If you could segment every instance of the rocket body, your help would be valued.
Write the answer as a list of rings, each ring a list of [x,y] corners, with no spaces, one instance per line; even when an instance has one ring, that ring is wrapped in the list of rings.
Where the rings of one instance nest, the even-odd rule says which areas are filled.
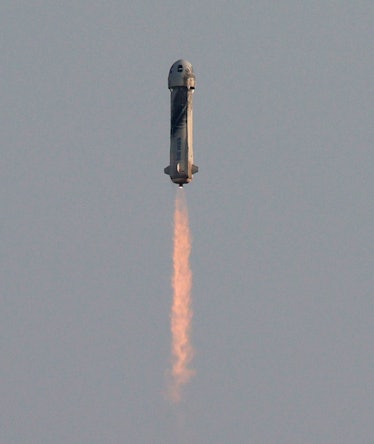
[[[168,84],[171,94],[170,147],[170,165],[164,169],[164,172],[169,175],[172,181],[180,186],[192,180],[192,175],[198,171],[198,167],[193,164],[193,113],[192,98],[195,87],[195,77],[191,63],[182,59],[175,62],[170,69],[168,80]]]

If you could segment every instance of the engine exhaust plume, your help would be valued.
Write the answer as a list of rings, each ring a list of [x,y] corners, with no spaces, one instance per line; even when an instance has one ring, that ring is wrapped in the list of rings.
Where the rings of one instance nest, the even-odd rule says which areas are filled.
[[[188,211],[183,189],[177,189],[175,204],[174,223],[173,275],[172,279],[173,295],[173,301],[171,311],[171,326],[172,342],[171,351],[172,367],[171,372],[172,380],[169,389],[169,397],[171,401],[176,403],[181,400],[181,392],[183,385],[186,385],[195,372],[188,367],[192,360],[193,352],[190,337],[192,315],[191,304],[192,274],[189,263],[189,258],[191,250],[191,240],[188,216]]]

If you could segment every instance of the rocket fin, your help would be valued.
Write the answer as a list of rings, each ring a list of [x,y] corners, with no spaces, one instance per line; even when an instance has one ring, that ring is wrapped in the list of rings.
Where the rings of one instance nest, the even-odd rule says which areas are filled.
[[[194,174],[198,172],[198,166],[194,165],[192,165],[192,174]]]
[[[164,173],[168,175],[170,175],[170,166],[168,166],[164,168]]]

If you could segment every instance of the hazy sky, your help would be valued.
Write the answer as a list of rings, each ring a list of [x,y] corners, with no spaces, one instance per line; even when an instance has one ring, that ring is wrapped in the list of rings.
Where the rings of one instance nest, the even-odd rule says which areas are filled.
[[[291,1],[86,1],[2,1],[0,8],[1,97],[0,116],[1,275],[0,346],[0,440],[2,444],[202,443],[309,444],[319,443],[364,444],[374,442],[373,318],[374,263],[373,36],[374,4],[371,0]],[[162,171],[169,161],[169,112],[168,69],[178,57],[192,61],[197,81],[194,97],[195,161],[200,171],[186,188],[192,236],[194,376],[186,388],[182,403],[176,407],[165,400],[166,373],[170,365],[170,328],[173,204],[177,189]]]

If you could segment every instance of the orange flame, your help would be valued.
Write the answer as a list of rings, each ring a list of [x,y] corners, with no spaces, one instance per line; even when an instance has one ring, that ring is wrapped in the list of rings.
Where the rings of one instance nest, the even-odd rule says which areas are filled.
[[[194,371],[188,368],[193,356],[193,350],[190,341],[190,335],[192,315],[191,302],[192,274],[189,263],[189,258],[191,250],[191,240],[188,216],[188,212],[183,190],[178,190],[176,195],[174,221],[174,229],[173,272],[172,285],[174,294],[171,315],[172,349],[172,382],[169,393],[172,401],[178,403],[181,399],[181,392],[182,386],[186,384],[194,373]]]

